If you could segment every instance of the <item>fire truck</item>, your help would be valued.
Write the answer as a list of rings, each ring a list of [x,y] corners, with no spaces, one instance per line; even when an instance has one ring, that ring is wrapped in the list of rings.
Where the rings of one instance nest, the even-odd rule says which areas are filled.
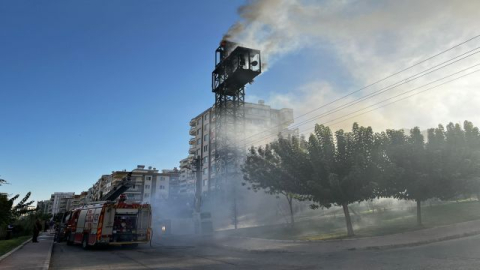
[[[152,232],[151,225],[152,213],[150,204],[144,204],[126,201],[126,196],[122,193],[129,189],[132,185],[131,177],[132,171],[125,176],[120,185],[101,198],[103,201],[94,202],[71,211],[64,216],[64,238],[69,245],[76,244],[81,244],[84,249],[98,245],[126,245],[135,246],[141,243],[147,243],[151,240]],[[119,196],[119,200],[113,201],[118,198]]]
[[[149,243],[151,236],[151,208],[149,204],[141,204],[120,200],[116,202],[107,201],[103,202],[98,202],[78,208],[70,212],[65,218],[65,238],[68,245],[77,244],[81,244],[84,249],[97,245],[128,245],[135,246],[141,243]]]

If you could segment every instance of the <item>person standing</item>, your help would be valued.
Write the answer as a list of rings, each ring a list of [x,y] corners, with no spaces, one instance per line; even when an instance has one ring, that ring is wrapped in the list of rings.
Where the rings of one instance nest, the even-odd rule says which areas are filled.
[[[39,219],[38,218],[34,224],[33,229],[33,235],[32,242],[36,243],[38,242],[38,238],[37,240],[40,231],[41,231],[42,226]]]

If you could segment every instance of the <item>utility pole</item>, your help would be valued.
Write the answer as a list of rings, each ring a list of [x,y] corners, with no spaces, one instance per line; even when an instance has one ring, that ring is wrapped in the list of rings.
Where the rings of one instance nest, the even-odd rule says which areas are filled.
[[[196,213],[200,213],[201,209],[202,197],[202,160],[200,156],[198,156],[192,161],[194,162],[196,178],[195,200],[195,211]]]

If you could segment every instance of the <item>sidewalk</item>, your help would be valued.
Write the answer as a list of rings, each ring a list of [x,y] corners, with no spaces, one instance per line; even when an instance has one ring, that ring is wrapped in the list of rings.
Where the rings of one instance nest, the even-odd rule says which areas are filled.
[[[41,232],[38,238],[39,243],[34,243],[30,242],[11,254],[0,262],[0,269],[34,269],[43,270],[48,269],[50,261],[53,244],[54,235],[47,232]]]
[[[314,241],[276,240],[240,237],[229,237],[207,236],[192,238],[188,240],[175,237],[165,242],[167,245],[174,242],[185,245],[189,240],[198,245],[205,245],[244,251],[263,252],[286,252],[315,253],[332,252],[349,250],[368,249],[382,249],[403,247],[421,245],[440,241],[453,239],[480,234],[480,220],[477,220],[450,225],[397,234],[375,237],[359,238],[336,240]]]

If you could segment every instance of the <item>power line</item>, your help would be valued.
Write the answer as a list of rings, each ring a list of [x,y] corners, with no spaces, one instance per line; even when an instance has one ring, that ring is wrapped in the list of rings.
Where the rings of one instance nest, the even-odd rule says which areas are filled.
[[[457,57],[446,61],[438,65],[421,72],[410,77],[393,84],[387,87],[378,90],[365,96],[361,97],[357,99],[344,104],[331,110],[325,112],[321,114],[308,119],[302,122],[293,125],[292,128],[294,128],[301,125],[323,117],[342,110],[351,106],[359,103],[365,100],[379,95],[396,88],[399,86],[409,83],[422,77],[444,68],[465,59],[474,55],[480,53],[480,51],[471,54],[452,62],[440,67],[436,69],[431,70],[431,69],[441,65],[447,62],[449,62]],[[479,49],[480,47],[477,47],[475,50]],[[431,71],[423,73],[428,70]]]
[[[376,110],[390,105],[395,103],[406,99],[411,97],[425,92],[444,85],[451,82],[470,75],[480,71],[480,69],[479,69],[477,70],[476,70],[456,78],[445,82],[440,84],[426,89],[416,93],[407,96],[397,100],[388,103],[370,110],[357,115],[355,115],[346,119],[330,124],[330,126],[338,124],[344,122],[348,120],[365,114]],[[329,121],[325,122],[324,124],[338,120],[339,118]],[[369,106],[357,111],[355,112],[357,112],[373,106]],[[378,104],[383,102],[387,100],[383,101],[373,105],[378,105]],[[341,117],[340,118],[347,116],[346,114],[345,116]],[[307,128],[304,132],[308,130]]]
[[[393,89],[400,85],[407,83],[405,82],[398,85],[393,84],[394,87],[389,86],[389,87],[382,89],[363,97],[361,97],[348,103],[342,105],[326,112],[318,116],[313,117],[305,121],[296,124],[291,128],[296,128],[312,121],[316,119],[324,117],[332,114],[357,104],[368,99],[381,94],[385,92]],[[471,56],[480,52],[480,51],[466,56],[453,62],[438,68],[422,75],[408,81],[409,82],[429,74],[459,61]],[[436,80],[422,86],[420,87],[424,87],[430,84],[437,82],[446,78],[447,77],[443,77],[443,78]],[[271,137],[274,135],[268,135],[260,140]],[[448,77],[460,73],[458,72],[446,76]],[[452,60],[452,59],[445,61],[448,62]],[[439,64],[441,65],[446,62]],[[251,141],[256,141],[255,139]],[[424,72],[422,71],[420,74]],[[418,75],[414,75],[413,77]],[[253,137],[255,136],[250,136]]]
[[[408,67],[398,71],[394,73],[361,88],[336,99],[323,105],[305,113],[294,118],[294,120],[302,117],[320,109],[332,104],[345,98],[368,88],[386,80],[397,75],[413,68],[432,59],[461,46],[467,43],[480,37],[480,34],[475,36],[453,46],[447,49],[427,58],[416,63]],[[240,141],[240,142],[245,141],[261,134],[270,130],[278,128],[283,126],[281,124],[264,130],[250,136]],[[439,65],[447,62],[464,55],[478,49],[479,47],[466,52],[451,59],[440,64]],[[422,71],[423,72],[429,71],[429,69]],[[416,75],[421,74],[420,72]],[[433,68],[437,66],[431,67]]]
[[[377,105],[387,101],[395,98],[412,92],[436,82],[440,81],[453,76],[480,65],[480,63],[474,65],[469,67],[453,73],[436,80],[410,90],[399,94],[393,97],[391,97],[376,103],[368,106],[356,111],[342,116],[328,121],[321,124],[328,123],[345,117]],[[448,83],[459,79],[477,72],[480,70],[476,70],[466,74],[448,81],[429,88],[427,89],[406,97],[390,103],[386,105],[379,107],[369,111],[368,112],[381,108],[407,98],[427,91]],[[259,140],[253,141],[248,144],[254,144],[265,140],[272,137],[277,135],[269,135]],[[367,112],[351,117],[352,118],[366,113]],[[301,132],[304,132],[314,128],[310,128]],[[344,122],[350,118],[343,120]],[[341,123],[339,122],[334,124]]]

